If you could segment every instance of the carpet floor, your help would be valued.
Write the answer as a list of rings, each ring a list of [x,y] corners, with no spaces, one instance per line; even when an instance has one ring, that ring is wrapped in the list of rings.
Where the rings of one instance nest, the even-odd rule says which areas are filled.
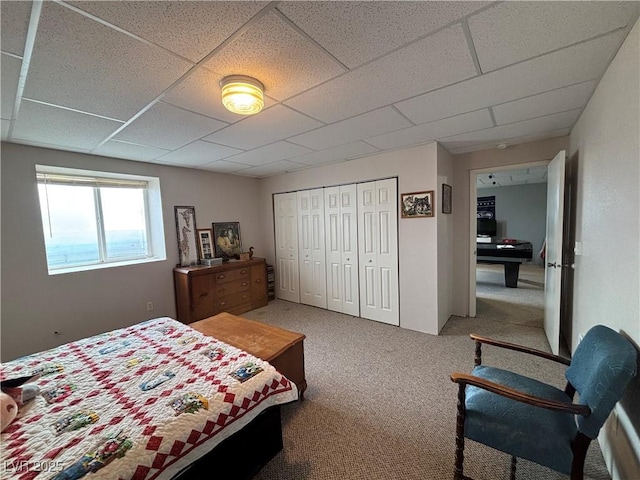
[[[476,318],[451,317],[438,337],[380,323],[281,300],[272,301],[264,307],[242,315],[305,334],[305,364],[308,386],[304,400],[283,407],[284,448],[255,478],[259,480],[324,480],[451,479],[453,475],[457,386],[450,381],[449,375],[454,371],[469,372],[473,366],[474,344],[467,336],[471,332],[548,351],[549,347],[542,328],[539,270],[521,271],[521,281],[517,289],[505,289],[501,270],[487,267],[478,271],[478,314]],[[563,368],[549,361],[485,346],[483,350],[483,363],[510,369],[563,388]],[[509,459],[507,455],[471,441],[466,441],[464,473],[478,480],[508,479]],[[592,480],[608,480],[609,476],[597,442],[593,442],[587,457],[586,478]],[[519,459],[517,479],[551,480],[568,478],[529,462]]]

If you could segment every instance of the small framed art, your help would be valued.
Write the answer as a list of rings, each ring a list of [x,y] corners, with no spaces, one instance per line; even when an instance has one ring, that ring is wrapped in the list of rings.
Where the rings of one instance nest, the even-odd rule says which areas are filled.
[[[451,214],[452,210],[452,185],[442,184],[442,214]]]
[[[434,190],[431,191],[404,193],[401,194],[401,218],[411,218],[434,217]]]
[[[197,229],[197,235],[199,254],[200,259],[209,259],[213,258],[214,253],[213,242],[213,233],[212,229],[208,229]]]

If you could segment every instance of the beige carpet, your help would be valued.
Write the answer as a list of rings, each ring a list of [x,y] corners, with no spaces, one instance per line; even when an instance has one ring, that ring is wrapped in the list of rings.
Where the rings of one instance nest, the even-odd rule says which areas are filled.
[[[542,330],[527,313],[520,316],[506,299],[483,298],[478,318],[472,319],[452,317],[438,337],[280,300],[274,300],[266,307],[249,312],[245,316],[306,334],[305,361],[308,386],[304,401],[284,407],[283,423],[285,449],[255,477],[260,480],[324,480],[451,479],[453,470],[456,400],[457,388],[448,378],[452,371],[468,372],[472,369],[474,344],[467,336],[471,332],[549,350]],[[485,347],[484,362],[530,375],[562,387],[562,370],[550,362],[539,359],[522,359],[519,355]],[[508,478],[509,459],[506,455],[467,440],[465,473],[478,480]],[[609,479],[600,451],[595,443],[588,454],[587,479]],[[560,479],[565,477],[525,461],[519,461],[518,479]]]

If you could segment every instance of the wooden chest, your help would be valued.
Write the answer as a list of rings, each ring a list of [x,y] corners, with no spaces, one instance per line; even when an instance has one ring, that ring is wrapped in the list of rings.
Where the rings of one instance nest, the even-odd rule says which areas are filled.
[[[222,265],[210,266],[178,267],[174,268],[174,277],[178,320],[186,324],[224,312],[238,314],[267,305],[268,298],[267,293],[266,261],[262,258],[255,258],[248,261],[231,261]]]

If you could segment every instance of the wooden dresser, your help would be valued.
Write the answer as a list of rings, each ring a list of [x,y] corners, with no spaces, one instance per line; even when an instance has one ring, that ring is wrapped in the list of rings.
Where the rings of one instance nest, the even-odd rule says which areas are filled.
[[[266,270],[266,262],[264,258],[254,258],[247,261],[230,261],[221,265],[211,266],[175,267],[174,274],[177,312],[178,320],[186,324],[212,316],[222,312],[238,314],[267,305],[268,300]]]

